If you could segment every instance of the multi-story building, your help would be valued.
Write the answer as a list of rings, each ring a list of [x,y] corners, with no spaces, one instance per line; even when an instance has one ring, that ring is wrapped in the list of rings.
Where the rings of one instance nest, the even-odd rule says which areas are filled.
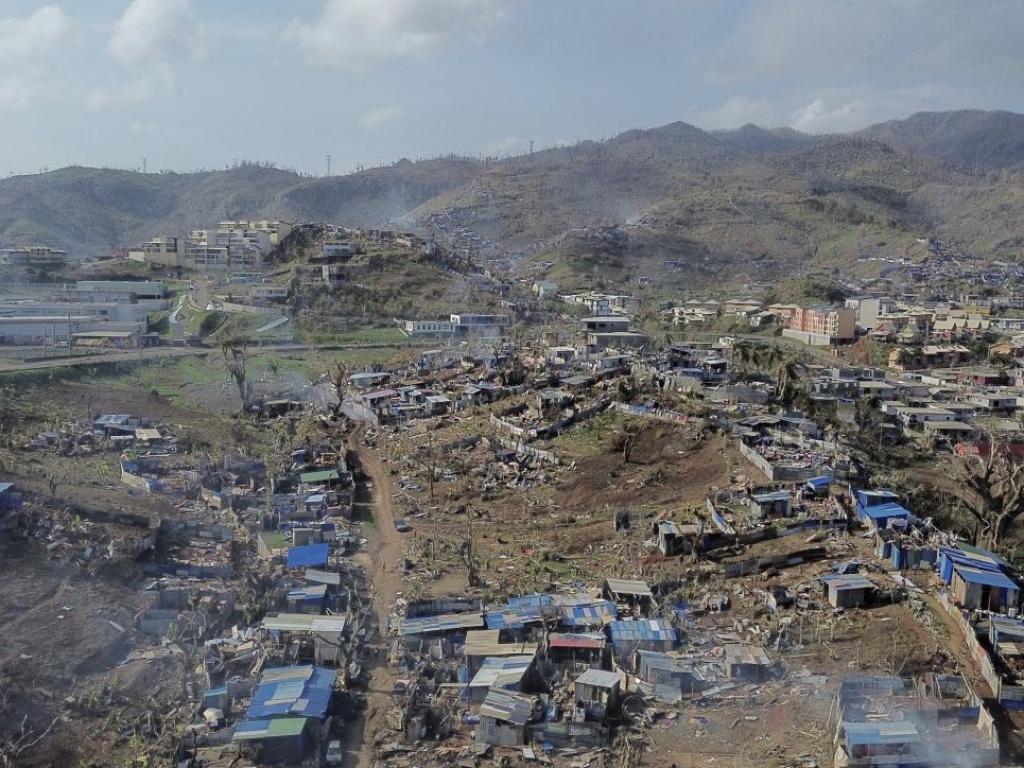
[[[127,255],[130,260],[171,267],[181,267],[185,259],[185,243],[182,238],[167,236],[157,236],[138,247],[129,249]]]
[[[60,268],[66,265],[68,260],[66,251],[43,246],[28,246],[22,247],[0,249],[0,266],[8,266],[47,269]]]
[[[276,245],[288,235],[293,229],[292,225],[281,221],[263,220],[256,221],[238,220],[227,220],[219,223],[218,230],[252,230],[262,232],[266,234],[271,245]]]
[[[829,345],[853,340],[855,336],[856,310],[849,307],[838,308],[822,307],[820,308],[801,308],[793,313],[783,334],[788,337],[795,338],[812,345]]]

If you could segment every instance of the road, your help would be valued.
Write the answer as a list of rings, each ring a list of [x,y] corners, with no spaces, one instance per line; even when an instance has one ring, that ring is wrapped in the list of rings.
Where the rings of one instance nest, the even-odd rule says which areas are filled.
[[[349,728],[343,743],[348,768],[369,768],[374,762],[374,735],[385,725],[387,714],[391,706],[391,696],[397,676],[389,667],[386,660],[390,647],[390,640],[385,629],[390,612],[402,584],[401,566],[404,555],[403,537],[394,527],[393,488],[390,470],[363,440],[364,427],[359,427],[348,436],[346,443],[373,485],[370,494],[357,496],[360,506],[370,506],[375,525],[364,525],[367,548],[361,559],[373,588],[373,601],[381,632],[376,643],[376,659],[370,667],[370,678],[365,714]]]
[[[144,348],[141,355],[138,350],[126,351],[117,351],[67,357],[55,357],[42,360],[28,361],[0,361],[0,373],[41,369],[97,365],[124,362],[148,361],[154,359],[206,355],[217,349],[209,347],[160,347]],[[291,343],[280,344],[253,344],[250,351],[287,352],[300,352],[313,350],[330,351],[348,351],[358,349],[385,349],[394,348],[394,344],[383,343],[329,344],[310,345]]]

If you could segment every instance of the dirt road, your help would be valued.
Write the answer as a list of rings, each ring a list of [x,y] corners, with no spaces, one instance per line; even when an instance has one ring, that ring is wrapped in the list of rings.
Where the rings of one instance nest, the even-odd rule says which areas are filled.
[[[361,559],[373,586],[374,604],[382,633],[376,644],[376,660],[369,665],[371,677],[364,717],[352,724],[343,745],[346,752],[346,765],[367,768],[372,764],[374,756],[374,736],[384,724],[390,704],[390,695],[397,677],[389,668],[386,661],[390,643],[385,627],[395,598],[402,585],[401,566],[404,551],[402,536],[394,527],[393,491],[390,469],[381,462],[376,453],[363,442],[363,431],[360,427],[347,437],[347,448],[356,455],[359,464],[373,485],[368,495],[364,487],[357,497],[357,512],[368,505],[375,524],[364,526],[367,548]]]

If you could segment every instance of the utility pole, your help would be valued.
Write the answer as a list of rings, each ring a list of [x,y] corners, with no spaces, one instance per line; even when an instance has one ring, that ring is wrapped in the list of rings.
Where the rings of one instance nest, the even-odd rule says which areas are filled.
[[[326,154],[326,173],[327,177],[331,177],[331,164],[332,158],[330,154]]]

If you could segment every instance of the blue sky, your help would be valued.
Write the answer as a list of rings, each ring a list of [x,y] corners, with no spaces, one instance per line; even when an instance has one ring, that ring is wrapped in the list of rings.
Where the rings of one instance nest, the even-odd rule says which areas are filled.
[[[626,129],[683,120],[706,128],[735,127],[747,122],[819,132],[849,130],[923,109],[996,108],[1024,111],[1024,3],[1013,0],[765,0],[202,0],[0,0],[0,176],[72,164],[137,167],[145,156],[149,170],[221,167],[241,159],[272,161],[307,172],[322,173],[329,152],[336,173],[395,160],[451,153],[499,155],[585,138],[604,138]]]

